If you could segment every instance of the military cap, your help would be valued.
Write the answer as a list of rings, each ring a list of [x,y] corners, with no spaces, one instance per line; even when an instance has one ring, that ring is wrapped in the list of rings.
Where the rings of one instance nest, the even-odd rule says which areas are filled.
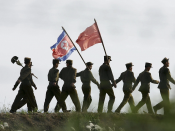
[[[13,58],[12,56],[11,62],[14,64],[18,59],[17,55],[16,57],[15,55]]]
[[[85,64],[89,66],[92,65],[94,64],[91,62],[88,62]]]
[[[71,64],[73,64],[73,60],[67,60],[66,63]]]
[[[132,63],[132,62],[125,64],[127,68],[128,67],[134,66]]]
[[[170,60],[165,57],[161,62],[164,64]]]
[[[59,61],[60,63],[59,59],[53,59],[53,64],[57,64],[56,63],[60,64]]]
[[[151,67],[152,69],[152,63],[150,63],[146,62],[145,65],[145,67]]]
[[[31,62],[31,58],[27,57],[25,57],[24,60],[25,63],[30,63]]]
[[[111,56],[104,56],[104,61],[111,59],[109,60],[112,61],[111,58]]]

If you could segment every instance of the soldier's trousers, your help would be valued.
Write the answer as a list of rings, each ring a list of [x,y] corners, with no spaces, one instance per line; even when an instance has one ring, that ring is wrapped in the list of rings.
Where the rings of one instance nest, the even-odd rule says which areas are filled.
[[[100,92],[99,99],[98,108],[98,112],[101,113],[103,109],[104,101],[107,93],[109,95],[108,110],[108,112],[111,112],[112,110],[113,105],[115,100],[115,96],[113,90],[109,81],[102,81],[100,84]]]
[[[80,102],[78,97],[77,90],[76,91],[75,87],[64,85],[63,86],[59,101],[58,102],[58,109],[60,109],[63,105],[65,101],[69,94],[71,98],[73,103],[74,103],[76,111],[76,112],[80,112],[81,110]]]
[[[82,91],[84,95],[83,105],[82,108],[82,112],[87,112],[87,110],[89,107],[92,101],[91,94],[91,89],[90,85],[83,85],[82,87]]]
[[[126,91],[124,91],[124,96],[123,100],[119,106],[116,110],[115,112],[120,112],[120,111],[127,102],[128,102],[131,108],[132,112],[133,112],[135,105],[133,97],[131,93],[132,92]]]
[[[17,110],[21,108],[26,104],[27,104],[28,112],[32,112],[33,111],[31,106],[29,102],[28,101],[27,97],[24,97],[19,103],[17,107]]]
[[[46,90],[46,95],[44,105],[44,112],[47,112],[49,108],[49,105],[53,97],[54,97],[54,95],[57,100],[57,104],[60,98],[61,92],[58,85],[54,86],[53,85],[49,85],[47,91]],[[63,111],[66,110],[67,110],[67,108],[65,103],[64,101],[61,107]],[[55,111],[56,112],[60,111],[59,110],[58,104],[57,106],[56,104]]]
[[[24,98],[30,105],[31,110],[33,110],[33,111],[38,109],[35,97],[33,91],[32,87],[30,86],[21,84],[20,87],[20,88],[16,97],[12,105],[10,112],[16,112],[16,110],[20,107],[18,107],[20,103],[20,101]]]
[[[150,98],[149,95],[149,93],[147,92],[141,92],[142,94],[142,100],[137,104],[135,108],[135,112],[137,112],[146,102],[147,110],[148,108],[148,113],[153,114],[153,111]]]
[[[167,115],[170,113],[170,106],[169,93],[169,88],[168,90],[166,89],[160,89],[160,93],[163,100],[163,101],[154,106],[154,108],[158,110],[164,107],[164,114]]]

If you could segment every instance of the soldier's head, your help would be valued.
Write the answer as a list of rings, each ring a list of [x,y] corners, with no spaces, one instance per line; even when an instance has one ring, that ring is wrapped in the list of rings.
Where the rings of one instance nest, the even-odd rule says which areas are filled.
[[[67,66],[72,66],[73,62],[73,60],[67,60],[66,63]]]
[[[169,59],[167,59],[166,56],[161,62],[165,65],[163,66],[169,67]]]
[[[104,62],[106,63],[110,63],[111,60],[112,62],[111,57],[112,56],[104,56]]]
[[[31,58],[27,57],[24,58],[24,63],[29,66],[31,66],[32,65]]]
[[[91,62],[87,62],[86,64],[87,68],[91,70],[92,68],[93,63]]]
[[[32,61],[30,67],[31,68],[33,66]]]
[[[147,71],[151,71],[150,70],[152,67],[152,63],[150,63],[146,62],[145,64],[145,68]]]
[[[132,66],[134,66],[132,63],[132,62],[125,64],[127,69],[128,70],[132,71]]]
[[[60,63],[58,62],[60,62],[59,59],[53,59],[53,63],[52,61],[54,67],[57,68]]]

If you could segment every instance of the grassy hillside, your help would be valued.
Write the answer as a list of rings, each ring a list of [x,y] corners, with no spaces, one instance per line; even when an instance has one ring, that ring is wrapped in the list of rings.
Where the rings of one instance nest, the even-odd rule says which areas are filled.
[[[30,114],[23,112],[17,114],[1,113],[0,116],[0,124],[6,122],[9,124],[9,128],[6,128],[6,130],[15,131],[15,130],[30,131],[75,131],[73,130],[80,131],[86,131],[91,130],[85,127],[89,125],[89,121],[100,126],[102,128],[104,128],[100,130],[107,131],[140,131],[174,131],[175,129],[175,116],[174,114],[169,116],[155,115],[143,114],[117,114],[113,113],[109,114],[105,113],[98,114],[100,113],[74,113],[76,112],[68,113],[47,113],[49,114],[42,113],[38,113]]]

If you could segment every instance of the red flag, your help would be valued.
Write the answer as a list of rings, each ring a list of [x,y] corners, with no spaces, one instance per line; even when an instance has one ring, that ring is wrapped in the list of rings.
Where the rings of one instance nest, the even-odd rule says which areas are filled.
[[[90,47],[91,46],[95,45],[93,44],[101,43],[100,35],[99,34],[96,23],[93,24],[93,25],[87,28],[86,29],[85,31],[81,33],[76,41],[77,45],[78,43],[81,49],[81,51],[83,51]]]

